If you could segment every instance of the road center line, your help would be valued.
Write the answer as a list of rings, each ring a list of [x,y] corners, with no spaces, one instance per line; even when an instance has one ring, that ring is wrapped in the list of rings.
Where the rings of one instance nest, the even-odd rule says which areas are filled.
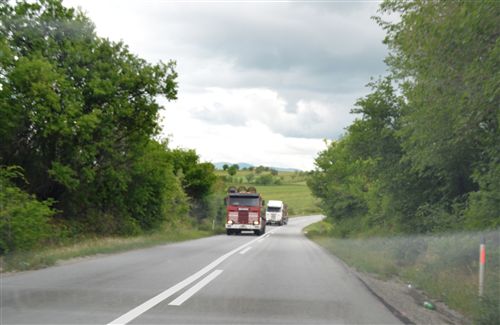
[[[248,247],[243,250],[239,252],[241,253],[239,254],[243,254],[242,255],[249,251],[251,248],[252,250],[252,247]]]
[[[150,299],[107,324],[109,325],[122,324],[126,324],[163,301],[189,285],[216,267],[229,257],[260,239],[261,240],[263,239],[259,237],[234,249],[218,258],[197,272],[180,282]],[[276,228],[268,233],[276,232]]]
[[[179,306],[200,290],[214,279],[224,271],[222,270],[216,270],[210,274],[199,282],[193,286],[177,298],[170,303],[169,305],[175,306]]]
[[[262,236],[261,238],[256,241],[259,242],[260,242],[264,240],[270,236]]]

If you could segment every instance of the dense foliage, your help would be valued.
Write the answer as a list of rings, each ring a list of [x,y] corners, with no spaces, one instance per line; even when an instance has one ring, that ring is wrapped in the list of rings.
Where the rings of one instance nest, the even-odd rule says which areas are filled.
[[[13,180],[17,178],[22,179],[21,169],[14,167],[9,168],[0,168],[0,253],[7,253],[13,249],[30,249],[39,242],[49,237],[51,233],[50,217],[55,213],[50,207],[50,202],[41,202],[29,195],[13,184]]]
[[[104,234],[134,234],[159,228],[164,222],[174,221],[188,212],[190,198],[197,199],[207,196],[214,181],[213,167],[199,163],[197,154],[191,151],[171,150],[164,144],[151,139],[159,132],[157,116],[161,108],[156,101],[159,95],[171,100],[176,99],[177,90],[175,62],[151,64],[131,53],[125,44],[112,42],[97,36],[93,24],[80,12],[64,7],[59,0],[22,1],[16,4],[0,0],[0,166],[20,166],[25,178],[3,178],[1,191],[8,207],[18,200],[33,203],[39,212],[38,222],[53,214],[70,232]],[[13,216],[3,210],[1,223]],[[181,155],[190,158],[181,163]],[[33,202],[35,197],[43,203],[37,204]],[[42,209],[48,209],[52,201],[51,213]],[[14,196],[5,194],[12,189]]]
[[[360,117],[350,126],[342,139],[332,142],[316,159],[317,168],[309,182],[312,191],[319,197],[328,216],[339,225],[338,229],[343,236],[351,232],[427,232],[469,228],[495,228],[500,226],[500,75],[498,71],[500,56],[499,32],[500,8],[497,3],[486,1],[389,1],[381,4],[381,12],[401,15],[397,22],[386,22],[377,17],[378,23],[388,32],[385,41],[391,51],[386,61],[390,69],[389,77],[370,83],[373,92],[358,101],[353,112]]]

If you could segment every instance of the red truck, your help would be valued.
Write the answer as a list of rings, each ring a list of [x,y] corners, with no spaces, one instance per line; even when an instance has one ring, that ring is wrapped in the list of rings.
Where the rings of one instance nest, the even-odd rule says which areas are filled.
[[[226,211],[226,222],[225,227],[228,235],[235,234],[239,234],[243,231],[253,231],[257,236],[264,235],[266,226],[265,213],[263,207],[265,202],[253,186],[246,189],[244,186],[237,189],[231,186],[225,199]]]

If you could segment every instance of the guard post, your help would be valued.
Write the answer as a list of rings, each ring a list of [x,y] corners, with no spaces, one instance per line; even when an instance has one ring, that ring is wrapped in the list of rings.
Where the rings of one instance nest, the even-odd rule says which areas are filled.
[[[479,267],[479,297],[482,297],[484,292],[484,277],[486,258],[485,239],[483,236],[481,242],[480,246]]]

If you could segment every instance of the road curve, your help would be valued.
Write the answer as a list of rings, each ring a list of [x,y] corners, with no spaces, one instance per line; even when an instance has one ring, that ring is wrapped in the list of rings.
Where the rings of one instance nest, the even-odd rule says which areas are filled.
[[[282,227],[268,227],[268,235],[257,237],[252,235],[230,236],[223,235],[88,259],[36,271],[25,272],[1,277],[0,324],[239,324],[401,324],[399,320],[384,307],[337,259],[303,236],[302,228],[321,219],[321,215],[290,219],[289,225]]]

